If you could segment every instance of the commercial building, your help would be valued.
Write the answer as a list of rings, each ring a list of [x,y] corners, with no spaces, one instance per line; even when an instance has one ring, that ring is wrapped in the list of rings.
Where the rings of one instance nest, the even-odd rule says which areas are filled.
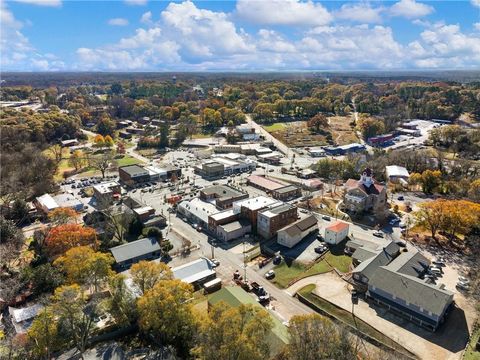
[[[224,164],[219,162],[213,161],[207,161],[194,168],[195,173],[196,173],[203,177],[207,179],[214,179],[219,178],[224,176],[225,172],[225,168]]]
[[[155,209],[149,206],[143,206],[132,209],[133,213],[144,226],[145,227],[151,227],[153,226],[158,227],[162,227],[166,226],[166,218],[161,215],[157,215]]]
[[[359,264],[353,271],[354,286],[358,289],[365,292],[366,298],[376,304],[385,307],[393,313],[431,331],[435,331],[443,323],[453,304],[453,293],[445,288],[443,284],[433,284],[427,279],[421,279],[427,270],[430,263],[417,249],[413,248],[400,252],[397,245],[392,242],[387,245],[376,249],[361,246],[352,254]]]
[[[399,166],[395,165],[390,165],[392,166],[386,166],[386,176],[389,182],[400,183],[406,185],[408,184],[409,175],[410,177],[408,170],[404,167]]]
[[[266,239],[270,239],[282,228],[289,224],[295,222],[298,218],[297,212],[297,208],[294,206],[286,203],[282,204],[276,204],[258,213],[257,220],[257,233],[261,236]]]
[[[278,244],[291,248],[303,240],[307,236],[318,229],[318,224],[317,220],[314,215],[310,215],[293,223],[283,228],[278,231],[277,240]]]
[[[41,196],[36,198],[33,202],[38,211],[46,215],[51,211],[58,208],[69,208],[79,212],[83,210],[84,204],[77,198],[74,195],[65,193],[54,196],[49,195],[51,194],[45,194]]]
[[[273,191],[274,190],[287,186],[288,185],[279,181],[268,179],[262,176],[256,175],[252,175],[247,178],[247,185],[257,188],[267,193],[269,193]]]
[[[276,199],[283,201],[289,201],[296,198],[301,197],[302,195],[301,189],[294,185],[289,185],[284,187],[276,189],[272,191],[271,192],[271,196]]]
[[[324,152],[330,155],[344,155],[350,153],[365,151],[366,149],[365,145],[358,143],[351,143],[351,144],[333,147],[331,146],[323,148]]]
[[[214,152],[217,153],[240,153],[241,151],[241,147],[240,145],[224,144],[222,145],[214,145],[213,148]]]
[[[261,196],[256,197],[235,202],[233,205],[233,212],[243,219],[249,221],[252,226],[252,229],[255,233],[257,225],[257,216],[259,212],[275,204],[282,204],[279,201],[269,197]]]
[[[193,199],[180,202],[177,207],[177,213],[183,215],[186,219],[192,223],[202,227],[204,229],[208,229],[209,217],[210,216],[219,212],[216,206],[208,202],[206,202],[198,198],[193,198]]]
[[[368,143],[372,146],[381,146],[387,143],[391,142],[394,137],[394,134],[383,134],[385,135],[381,135],[373,137],[367,139],[367,143]]]
[[[93,186],[94,196],[98,204],[109,205],[115,197],[118,197],[121,193],[121,187],[119,183],[115,181],[108,182],[97,184]]]
[[[324,238],[326,243],[332,244],[334,245],[339,243],[343,241],[348,236],[349,226],[346,222],[337,221],[336,222],[329,226],[325,228],[325,233]]]
[[[225,241],[230,241],[239,238],[244,237],[245,235],[250,233],[252,228],[250,223],[246,220],[240,219],[221,225],[217,226],[216,231],[216,235],[220,240]]]
[[[257,154],[257,159],[261,162],[263,162],[269,164],[276,165],[280,164],[281,160],[283,156],[280,152],[275,151],[275,152],[266,153],[258,155]]]
[[[212,265],[211,261],[205,258],[201,258],[185,264],[171,269],[174,277],[174,278],[182,281],[191,285],[196,289],[201,288],[203,284],[216,278],[216,273]]]
[[[233,202],[240,200],[245,199],[249,197],[248,193],[243,192],[226,185],[213,185],[200,190],[200,199],[204,201],[213,203],[218,207],[222,209],[226,209],[232,207]]]
[[[385,215],[386,205],[386,187],[374,180],[373,175],[371,170],[367,168],[362,173],[360,180],[350,179],[345,183],[345,192],[343,200],[346,210],[355,214],[361,214],[365,212],[372,212],[377,218],[381,218]]]
[[[152,260],[161,256],[161,249],[156,239],[152,238],[143,238],[141,239],[111,248],[109,249],[115,260],[115,267],[119,272],[127,269],[133,264],[143,260]]]
[[[309,155],[313,157],[324,157],[326,156],[325,151],[323,148],[310,148],[308,151]]]
[[[124,184],[128,186],[134,186],[138,184],[148,182],[150,178],[149,172],[144,167],[137,165],[129,165],[127,166],[119,167],[119,175],[120,181]]]

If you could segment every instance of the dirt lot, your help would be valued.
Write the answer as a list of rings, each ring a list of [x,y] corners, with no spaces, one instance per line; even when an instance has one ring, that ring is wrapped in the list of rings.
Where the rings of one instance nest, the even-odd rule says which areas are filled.
[[[326,137],[323,135],[318,134],[314,134],[308,129],[306,121],[297,121],[295,122],[285,123],[284,126],[278,126],[272,129],[272,135],[283,143],[290,147],[302,147],[317,146],[328,145]]]
[[[353,120],[349,117],[335,116],[329,118],[330,130],[332,132],[332,136],[334,141],[337,145],[344,145],[356,142],[359,142],[356,132],[351,128],[350,123]]]

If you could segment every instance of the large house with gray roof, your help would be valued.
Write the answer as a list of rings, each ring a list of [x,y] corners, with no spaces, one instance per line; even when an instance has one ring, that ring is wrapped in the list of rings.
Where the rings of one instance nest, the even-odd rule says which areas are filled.
[[[133,264],[143,260],[152,260],[161,257],[161,249],[159,244],[155,238],[143,238],[141,239],[111,248],[110,250],[115,260],[115,268],[120,271],[126,270]]]
[[[364,292],[366,298],[376,304],[384,306],[394,313],[408,319],[412,322],[429,330],[434,331],[443,323],[453,303],[453,293],[445,288],[443,284],[436,285],[423,278],[429,267],[430,261],[414,248],[404,249],[403,251],[393,242],[375,247],[370,241],[363,245],[359,244],[346,244],[351,247],[357,246],[352,256],[352,262],[355,267],[351,274],[356,289]]]

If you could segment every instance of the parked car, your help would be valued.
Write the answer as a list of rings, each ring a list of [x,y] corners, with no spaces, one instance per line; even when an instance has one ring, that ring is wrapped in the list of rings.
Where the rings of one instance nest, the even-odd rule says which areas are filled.
[[[405,200],[404,199],[404,196],[398,196],[398,200],[401,201]]]
[[[437,267],[442,267],[446,266],[445,261],[443,259],[439,258],[432,260],[432,264],[433,264]]]
[[[281,263],[282,259],[283,258],[279,255],[277,255],[273,260],[273,264],[275,265],[279,265]]]
[[[271,270],[266,273],[265,274],[265,278],[268,279],[272,279],[275,277],[275,273],[274,270]]]
[[[322,219],[328,221],[332,220],[331,219],[329,216],[324,215],[323,217],[322,215]]]
[[[467,283],[462,282],[458,282],[456,285],[456,288],[460,290],[468,291],[470,289],[470,285]]]
[[[219,260],[218,260],[214,258],[210,260],[211,263],[213,268],[215,268],[219,266],[220,264]]]
[[[328,247],[324,246],[325,245],[321,245],[319,246],[314,248],[314,251],[318,254],[323,254],[326,250],[327,252]]]
[[[382,238],[384,237],[384,233],[380,231],[374,231],[373,233],[373,237],[374,236]]]
[[[406,246],[406,242],[400,241],[395,241],[396,244],[400,247],[405,248]]]
[[[440,268],[435,267],[431,267],[429,270],[429,273],[439,277],[440,276],[442,276],[442,272]]]

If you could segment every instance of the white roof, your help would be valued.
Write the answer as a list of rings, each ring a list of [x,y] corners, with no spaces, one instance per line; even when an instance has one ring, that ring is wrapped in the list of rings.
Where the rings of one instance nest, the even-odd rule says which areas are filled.
[[[154,175],[159,174],[160,176],[165,175],[167,174],[167,170],[162,168],[160,168],[153,166],[146,166],[145,169],[146,170],[149,172],[149,175]]]
[[[223,219],[233,216],[235,214],[233,209],[229,209],[229,210],[224,211],[211,215],[212,218],[217,221]]]
[[[227,166],[233,166],[238,165],[238,162],[224,158],[225,157],[215,157],[211,159],[217,162],[221,163]]]
[[[77,198],[70,194],[59,194],[54,197],[55,202],[56,202],[59,207],[67,207],[72,208],[79,207],[83,207],[83,203],[78,199]]]
[[[387,177],[393,177],[391,176],[398,177],[409,177],[409,173],[406,168],[400,166],[392,165],[390,166],[386,166],[386,171]]]
[[[39,304],[36,304],[29,307],[17,309],[12,307],[9,307],[9,311],[14,321],[14,322],[18,323],[34,318],[43,307],[43,306]]]
[[[279,157],[279,158],[283,156],[282,154],[276,151],[274,152],[273,152],[265,154],[258,155],[258,158],[274,158]]]
[[[201,258],[186,264],[173,268],[172,269],[173,274],[175,278],[183,281],[190,284],[207,277],[215,274],[215,270],[213,270],[211,262],[205,258]]]
[[[139,215],[147,213],[154,209],[150,206],[143,206],[145,207],[141,207],[133,209],[134,212]]]
[[[111,187],[118,186],[119,186],[119,183],[115,181],[111,181],[109,182],[101,183],[93,186],[94,189],[98,192],[102,194],[107,194],[111,192]]]
[[[177,206],[182,209],[203,221],[203,222],[208,223],[208,217],[219,212],[215,205],[201,200],[199,198],[195,198],[189,201],[183,201]]]
[[[238,201],[233,203],[233,209],[235,213],[239,213],[241,211],[241,207],[243,207],[247,208],[251,210],[257,210],[271,205],[276,203],[281,204],[282,202],[272,198],[264,196],[259,196],[257,197],[251,198]]]
[[[37,201],[40,205],[48,210],[52,210],[59,207],[59,206],[53,197],[49,194],[45,194],[41,196],[36,198]]]

